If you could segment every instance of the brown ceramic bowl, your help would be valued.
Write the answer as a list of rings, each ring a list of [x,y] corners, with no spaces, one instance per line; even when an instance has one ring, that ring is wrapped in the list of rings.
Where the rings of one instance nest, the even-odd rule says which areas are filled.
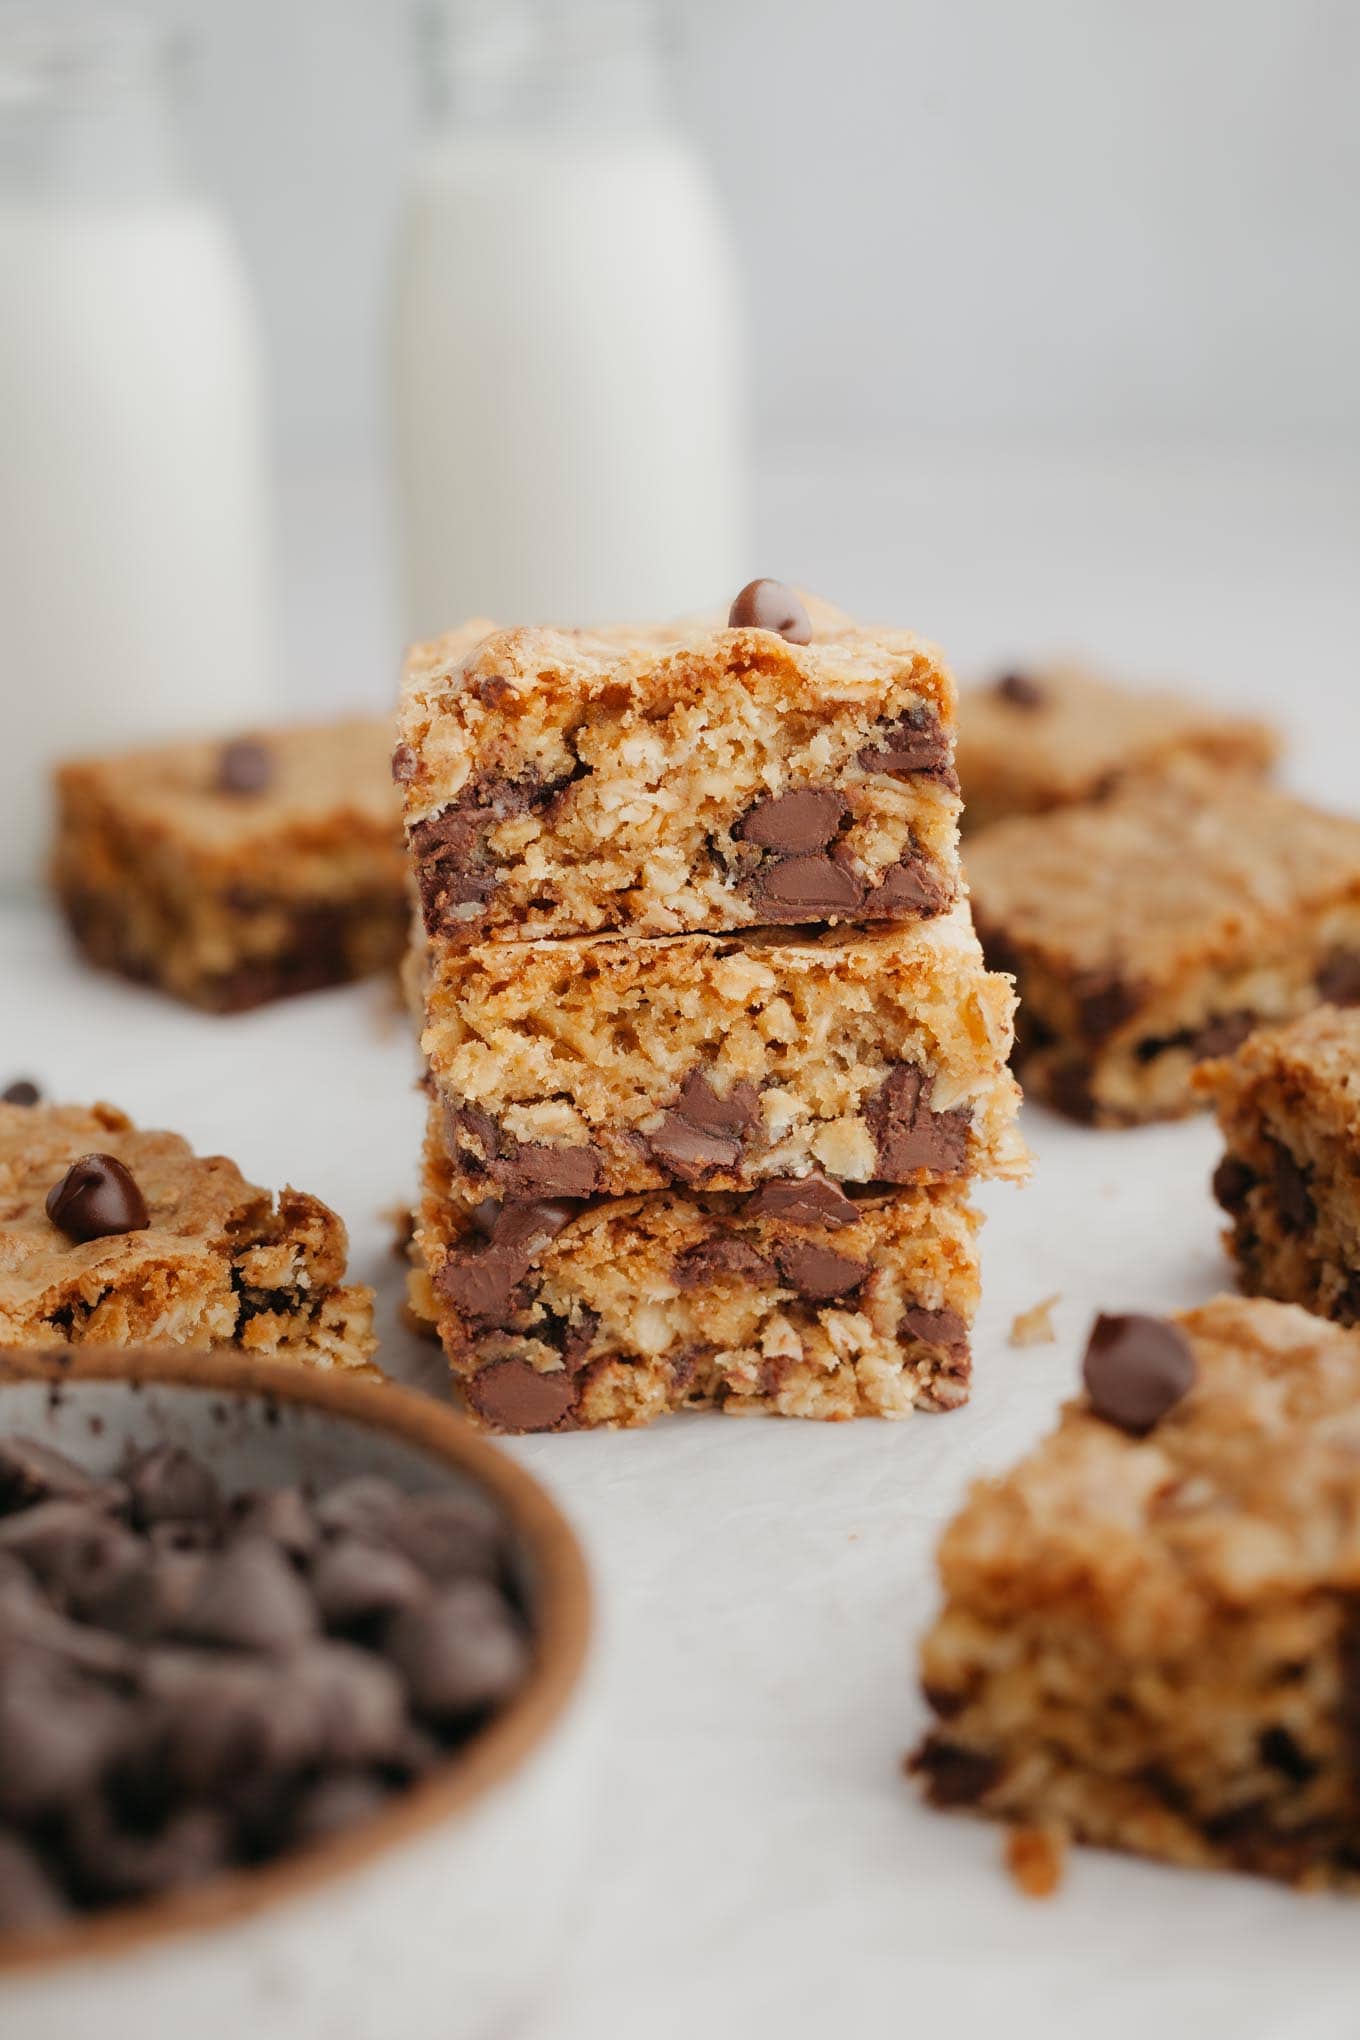
[[[492,1500],[509,1525],[514,1557],[536,1637],[535,1664],[521,1692],[478,1737],[374,1818],[310,1848],[175,1894],[0,1944],[4,2040],[61,2040],[86,2029],[110,2040],[193,2031],[196,2040],[308,2040],[309,2034],[401,2034],[403,2040],[452,2040],[499,2023],[547,1960],[581,1825],[587,1711],[580,1695],[592,1614],[585,1562],[571,1527],[537,1482],[449,1409],[407,1390],[318,1369],[258,1364],[235,1352],[132,1351],[75,1347],[49,1355],[0,1353],[0,1432],[35,1436],[94,1468],[115,1470],[128,1450],[167,1439],[198,1452],[229,1489],[299,1480],[322,1485],[361,1471],[380,1472],[410,1490],[469,1489]]]

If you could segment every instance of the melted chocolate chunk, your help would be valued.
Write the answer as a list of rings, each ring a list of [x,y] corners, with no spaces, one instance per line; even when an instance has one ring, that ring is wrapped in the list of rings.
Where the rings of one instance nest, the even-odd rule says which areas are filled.
[[[697,1070],[689,1074],[682,1085],[677,1110],[690,1124],[710,1132],[739,1135],[750,1129],[757,1120],[759,1112],[759,1092],[751,1082],[742,1080],[734,1082],[724,1096],[717,1093],[703,1073]]]
[[[1078,1026],[1083,1039],[1092,1046],[1101,1044],[1138,1011],[1143,999],[1142,987],[1123,980],[1115,970],[1099,970],[1082,973],[1073,982],[1073,991],[1076,1001]]]
[[[948,908],[953,903],[954,893],[939,872],[932,869],[924,852],[914,851],[886,870],[880,883],[865,894],[862,911],[865,919],[923,919],[932,917]]]
[[[769,1282],[773,1272],[769,1263],[755,1248],[742,1239],[716,1235],[687,1249],[676,1257],[673,1267],[674,1280],[682,1290],[701,1288],[718,1281],[744,1282],[754,1286]]]
[[[432,935],[466,933],[477,917],[458,913],[458,907],[484,906],[496,886],[497,870],[486,841],[491,830],[508,817],[529,811],[551,795],[537,774],[527,773],[516,781],[493,773],[482,773],[473,778],[456,799],[437,814],[413,826],[409,836],[426,930]]]
[[[1001,676],[995,681],[993,690],[998,697],[1012,707],[1025,711],[1034,711],[1043,707],[1047,699],[1046,690],[1029,675],[1016,671],[1012,671]]]
[[[776,1246],[776,1259],[783,1278],[805,1299],[816,1302],[828,1301],[850,1295],[864,1283],[871,1271],[868,1263],[838,1253],[823,1244],[809,1240],[792,1240]]]
[[[1259,1015],[1249,1011],[1238,1011],[1229,1014],[1213,1016],[1197,1028],[1187,1028],[1163,1037],[1150,1037],[1138,1043],[1135,1050],[1136,1060],[1145,1065],[1172,1049],[1187,1049],[1193,1061],[1198,1062],[1233,1054],[1259,1022]]]
[[[764,799],[751,808],[735,826],[732,833],[740,839],[783,855],[803,855],[821,850],[835,838],[849,817],[849,808],[844,796],[830,788],[807,787]]]
[[[150,1222],[147,1206],[135,1179],[120,1160],[105,1153],[93,1153],[74,1162],[47,1194],[45,1208],[50,1222],[78,1244],[148,1228]]]
[[[469,1405],[484,1421],[498,1429],[515,1434],[568,1428],[579,1395],[579,1377],[563,1369],[544,1374],[525,1361],[505,1358],[481,1368],[463,1383]]]
[[[911,1761],[911,1770],[924,1779],[929,1800],[937,1808],[950,1808],[971,1805],[982,1799],[999,1781],[1003,1768],[1000,1759],[989,1754],[968,1749],[938,1736],[931,1736]]]
[[[716,1171],[733,1171],[740,1163],[744,1137],[758,1117],[759,1095],[754,1085],[744,1081],[735,1083],[724,1097],[717,1094],[701,1071],[693,1071],[684,1081],[676,1108],[665,1112],[660,1127],[644,1138],[651,1157],[679,1180],[694,1184]]]
[[[1187,1394],[1195,1378],[1194,1354],[1185,1332],[1165,1319],[1141,1314],[1115,1315],[1098,1315],[1091,1332],[1083,1364],[1083,1379],[1094,1414],[1134,1435],[1144,1435]]]
[[[943,1113],[931,1112],[929,1103],[933,1082],[916,1064],[898,1064],[865,1104],[865,1116],[878,1148],[878,1177],[887,1182],[910,1182],[920,1170],[939,1176],[956,1176],[966,1169],[971,1116],[967,1108],[957,1107]]]
[[[1319,995],[1325,1001],[1342,1006],[1360,1004],[1360,952],[1338,948],[1332,952],[1318,970],[1315,981]]]
[[[1046,1075],[1046,1096],[1053,1109],[1082,1124],[1095,1124],[1099,1108],[1093,1089],[1094,1067],[1089,1057],[1068,1059],[1052,1067]]]
[[[864,888],[852,872],[829,855],[818,854],[784,857],[763,864],[751,883],[752,894],[761,911],[774,923],[801,922],[843,916],[857,912],[864,902]]]
[[[215,783],[217,791],[234,796],[255,796],[268,789],[273,777],[273,763],[270,753],[262,743],[255,739],[243,738],[226,744],[219,753]]]
[[[585,1198],[592,1194],[598,1184],[601,1156],[592,1143],[572,1146],[538,1142],[522,1143],[504,1131],[490,1115],[475,1106],[450,1107],[446,1116],[454,1155],[463,1169],[475,1177],[488,1177],[509,1200],[520,1201],[546,1197]]]
[[[814,1173],[802,1178],[779,1178],[766,1181],[751,1197],[747,1209],[753,1216],[793,1225],[839,1228],[856,1223],[859,1215],[853,1202],[838,1186],[821,1174]]]
[[[942,1348],[952,1354],[967,1353],[969,1346],[969,1328],[962,1315],[947,1307],[933,1309],[912,1305],[905,1310],[898,1324],[898,1336],[902,1339],[913,1339]]]
[[[1300,1234],[1310,1230],[1316,1219],[1316,1209],[1309,1186],[1309,1172],[1284,1144],[1272,1139],[1270,1143],[1273,1153],[1272,1179],[1280,1220],[1287,1231]]]
[[[765,630],[778,634],[792,644],[805,645],[812,641],[812,626],[805,607],[795,590],[774,579],[756,579],[745,585],[733,601],[729,613],[729,627]]]
[[[1212,1181],[1213,1194],[1220,1207],[1231,1216],[1238,1216],[1244,1209],[1250,1192],[1259,1180],[1255,1171],[1241,1159],[1226,1153],[1216,1167]]]
[[[452,1251],[435,1278],[435,1288],[473,1327],[488,1328],[505,1325],[514,1314],[517,1290],[538,1256],[572,1218],[575,1209],[569,1204],[546,1202],[508,1203],[500,1207],[480,1246]]]
[[[957,780],[953,767],[950,740],[933,711],[923,705],[907,712],[895,722],[884,726],[881,741],[866,745],[858,752],[858,762],[865,771],[878,771],[893,774],[925,774],[946,781],[957,790]]]
[[[392,755],[391,768],[393,780],[400,785],[410,783],[416,776],[419,769],[419,760],[414,748],[405,742],[397,745]]]

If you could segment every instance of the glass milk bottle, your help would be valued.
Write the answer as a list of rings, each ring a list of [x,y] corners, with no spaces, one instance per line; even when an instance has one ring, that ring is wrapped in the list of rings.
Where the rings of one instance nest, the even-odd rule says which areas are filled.
[[[102,11],[48,11],[0,21],[0,808],[0,883],[25,884],[39,876],[46,822],[48,768],[54,757],[199,726],[230,726],[259,719],[270,703],[266,473],[257,340],[241,269],[221,220],[187,184],[174,149],[174,50],[149,23]]]
[[[666,113],[658,17],[645,0],[447,0],[426,14],[437,122],[414,171],[399,254],[393,340],[394,409],[408,632],[423,637],[478,613],[503,622],[578,622],[657,617],[724,603],[746,574],[738,290],[722,217],[700,160]]]

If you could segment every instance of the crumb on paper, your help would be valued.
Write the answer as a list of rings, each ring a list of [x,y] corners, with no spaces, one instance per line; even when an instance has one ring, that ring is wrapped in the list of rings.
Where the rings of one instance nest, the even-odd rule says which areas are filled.
[[[1005,1851],[1007,1868],[1018,1888],[1028,1897],[1038,1899],[1052,1897],[1061,1884],[1065,1867],[1066,1835],[1056,1827],[1030,1827],[1011,1828],[1006,1838]]]
[[[1055,1293],[1028,1309],[1017,1314],[1013,1320],[1009,1340],[1011,1347],[1020,1348],[1054,1342],[1056,1336],[1052,1321],[1051,1313],[1061,1299],[1060,1293]]]

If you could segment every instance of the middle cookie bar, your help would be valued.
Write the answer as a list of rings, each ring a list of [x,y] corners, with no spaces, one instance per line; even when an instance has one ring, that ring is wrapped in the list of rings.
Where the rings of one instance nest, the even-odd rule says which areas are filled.
[[[910,1185],[973,1176],[1023,1177],[1028,1160],[1014,1124],[1020,1094],[1007,1069],[1015,1001],[1008,979],[986,972],[965,906],[938,920],[887,931],[757,931],[740,936],[544,941],[441,951],[427,965],[423,1047],[444,1123],[452,1185],[465,1198],[628,1196],[678,1184],[735,1192],[816,1170],[848,1184]]]

